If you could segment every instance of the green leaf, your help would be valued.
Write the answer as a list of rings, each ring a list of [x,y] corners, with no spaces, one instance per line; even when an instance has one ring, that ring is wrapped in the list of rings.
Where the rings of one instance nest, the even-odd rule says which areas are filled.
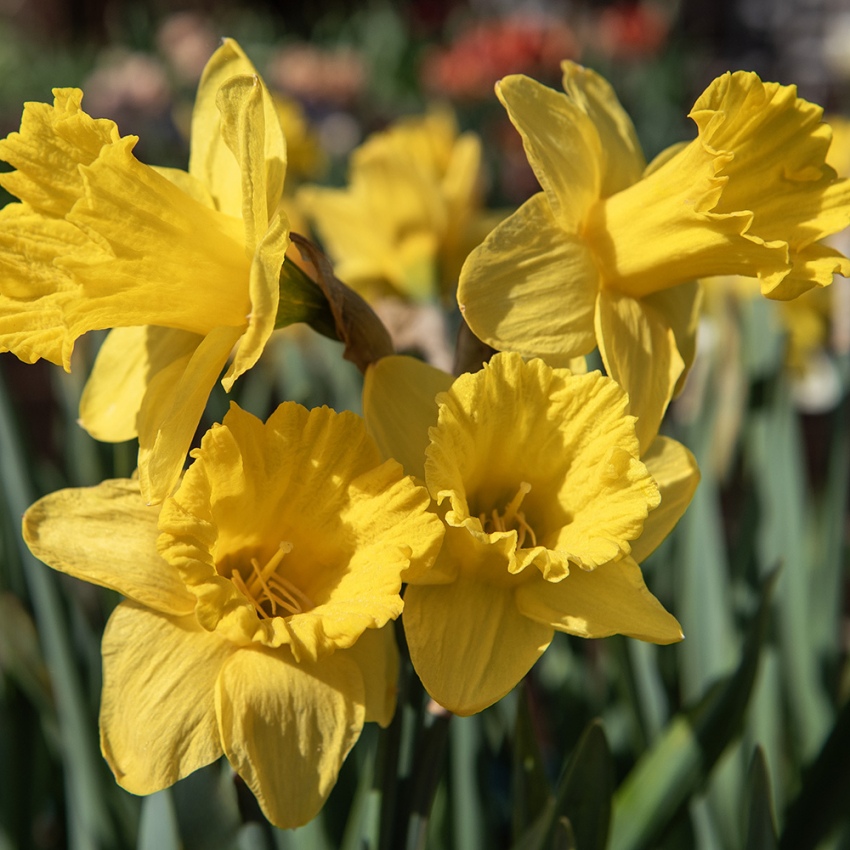
[[[561,817],[558,821],[555,828],[555,832],[553,837],[552,850],[578,850],[574,833],[569,819],[565,817]]]
[[[835,412],[832,422],[832,433],[828,449],[829,466],[821,501],[810,525],[807,543],[817,553],[814,573],[810,582],[811,600],[810,611],[818,613],[811,621],[813,645],[832,664],[838,664],[842,649],[840,639],[843,604],[844,560],[842,556],[845,538],[845,528],[850,490],[850,404],[850,396],[846,396]]]
[[[242,823],[238,805],[232,769],[224,759],[195,771],[171,787],[170,793],[174,803],[179,833],[183,839],[182,850],[229,850],[235,845],[237,833]]]
[[[170,789],[164,789],[143,799],[142,803],[137,846],[139,850],[180,850],[181,846],[176,815]]]
[[[380,795],[374,787],[375,746],[373,746],[361,763],[354,797],[349,810],[340,850],[360,850],[377,847],[380,824]]]
[[[597,720],[588,725],[569,759],[565,764],[555,797],[551,799],[545,810],[523,837],[514,846],[514,850],[552,850],[556,847],[574,847],[578,850],[605,850],[608,838],[614,777],[613,759],[601,722]]]
[[[236,845],[237,850],[271,850],[271,846],[267,831],[260,823],[254,822],[250,822],[243,825],[238,831]]]
[[[601,722],[595,720],[587,728],[580,739],[559,789],[557,797],[559,814],[568,818],[575,840],[575,845],[582,850],[606,850],[611,814],[611,800],[614,787],[614,771],[612,755]]]
[[[739,651],[738,638],[732,612],[729,566],[723,544],[724,533],[720,507],[719,483],[713,471],[711,462],[714,416],[708,415],[693,429],[691,445],[702,472],[701,482],[677,529],[682,546],[675,609],[677,617],[684,625],[686,639],[676,647],[679,665],[683,702],[693,704],[702,698],[713,684],[734,670]]]
[[[515,841],[528,829],[530,825],[544,810],[552,795],[551,785],[547,778],[539,745],[535,733],[531,714],[529,708],[527,691],[524,685],[519,689],[520,698],[518,701],[513,746],[512,785],[513,810],[512,815],[513,835]]]
[[[828,733],[833,711],[821,679],[820,660],[813,637],[811,597],[813,558],[805,539],[804,520],[810,502],[802,453],[803,442],[796,413],[791,402],[789,387],[784,382],[777,385],[769,407],[753,416],[749,438],[749,455],[753,461],[763,518],[760,524],[759,551],[762,571],[778,563],[784,564],[776,589],[776,626],[782,658],[783,679],[797,737],[803,758],[807,760],[814,757]]]
[[[639,760],[615,794],[611,842],[608,850],[639,850],[649,847],[675,817],[680,808],[703,784],[722,753],[739,732],[756,676],[761,647],[767,628],[769,604],[776,578],[775,572],[765,583],[759,608],[751,623],[740,664],[735,672],[715,685],[695,707],[674,717],[653,747]]]
[[[763,750],[758,746],[754,753],[748,780],[749,787],[746,804],[747,822],[747,836],[745,850],[777,850],[777,840],[772,801],[771,783]]]
[[[449,732],[449,759],[451,774],[452,827],[456,846],[461,848],[486,847],[484,819],[479,791],[480,785],[477,775],[477,764],[481,748],[481,719],[479,714],[468,717],[454,717]]]
[[[808,850],[815,847],[847,813],[847,802],[850,796],[850,700],[844,704],[830,734],[815,761],[804,774],[802,787],[798,795],[788,808],[779,844],[780,850]]]
[[[54,575],[50,569],[32,556],[18,533],[16,538],[45,660],[50,676],[63,750],[63,761],[69,837],[69,845],[79,850],[90,850],[114,843],[114,830],[105,804],[104,781],[105,768],[95,741],[95,725],[86,705],[83,684],[72,649],[73,644]],[[0,481],[9,513],[19,523],[24,512],[35,499],[34,489],[25,464],[26,455],[17,431],[4,387],[0,381]]]
[[[435,795],[440,781],[452,714],[435,703],[431,703],[426,714],[427,722],[421,732],[412,774],[411,799],[411,810],[406,833],[406,850],[424,850]]]

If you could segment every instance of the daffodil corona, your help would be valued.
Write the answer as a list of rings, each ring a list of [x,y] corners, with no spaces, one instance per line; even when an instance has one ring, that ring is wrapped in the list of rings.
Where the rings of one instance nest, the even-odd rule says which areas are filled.
[[[28,103],[25,108],[20,131],[0,142],[0,157],[17,169],[0,177],[0,184],[22,201],[0,211],[0,351],[10,350],[27,363],[43,358],[69,369],[76,338],[93,329],[117,328],[105,342],[81,403],[81,423],[99,440],[123,440],[139,435],[141,488],[147,502],[159,502],[173,490],[207,398],[235,345],[239,348],[224,380],[225,388],[257,361],[274,327],[279,294],[279,273],[289,241],[288,223],[276,213],[286,166],[285,144],[274,103],[251,63],[236,43],[227,39],[206,65],[195,104],[189,172],[145,166],[132,155],[136,137],[121,137],[114,122],[89,117],[81,108],[82,91],[56,88],[53,104]]]
[[[643,448],[655,433],[668,402],[682,382],[694,356],[698,289],[693,281],[704,276],[733,273],[759,278],[764,295],[784,300],[831,281],[834,273],[850,274],[850,260],[819,241],[850,223],[850,184],[824,162],[832,135],[820,108],[797,97],[795,87],[762,82],[755,74],[740,72],[715,79],[689,113],[699,128],[696,140],[669,148],[647,167],[631,122],[607,82],[589,69],[565,61],[562,94],[523,76],[508,76],[497,85],[497,93],[522,137],[526,152],[543,189],[501,225],[470,256],[461,273],[458,300],[472,330],[493,347],[541,356],[557,367],[598,345],[609,374],[629,392]]]
[[[427,572],[444,535],[439,519],[428,511],[429,494],[404,475],[398,463],[384,462],[358,416],[286,403],[265,424],[234,406],[221,424],[206,434],[177,491],[160,509],[143,505],[136,480],[107,481],[97,487],[59,491],[34,504],[24,516],[24,537],[34,554],[56,569],[118,591],[128,598],[113,611],[103,638],[104,679],[100,718],[102,750],[120,784],[135,794],[152,794],[224,754],[256,795],[267,817],[282,829],[302,825],[318,813],[365,721],[388,724],[394,712],[397,653],[391,629],[381,628],[402,612],[401,583]]]
[[[444,516],[447,536],[432,571],[411,580],[405,595],[404,625],[412,661],[426,689],[437,701],[459,715],[478,712],[511,691],[549,644],[556,629],[589,638],[619,633],[662,644],[682,639],[679,625],[646,588],[638,565],[667,535],[688,505],[699,476],[691,453],[674,441],[659,437],[641,458],[634,417],[624,413],[629,399],[615,382],[597,372],[579,376],[536,360],[527,363],[517,354],[497,354],[481,372],[452,377],[408,357],[386,358],[368,370],[364,392],[364,410],[368,427],[385,455],[400,459],[407,471],[423,479]]]

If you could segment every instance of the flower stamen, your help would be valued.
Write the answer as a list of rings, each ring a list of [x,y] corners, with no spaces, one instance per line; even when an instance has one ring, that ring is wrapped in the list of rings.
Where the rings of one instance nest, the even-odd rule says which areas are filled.
[[[518,491],[505,510],[503,515],[494,508],[489,519],[483,511],[479,516],[482,527],[488,533],[516,530],[518,532],[517,549],[522,548],[527,535],[530,535],[533,547],[537,545],[536,534],[526,520],[524,512],[519,509],[525,497],[531,490],[531,484],[522,481]]]
[[[277,570],[286,555],[292,551],[293,547],[291,543],[283,541],[276,552],[262,568],[256,557],[250,559],[253,576],[248,583],[237,569],[232,572],[231,579],[237,588],[252,604],[261,618],[278,616],[278,608],[282,608],[282,615],[299,614],[315,607],[307,595],[286,578],[278,574]],[[271,607],[271,615],[263,606],[267,603]]]

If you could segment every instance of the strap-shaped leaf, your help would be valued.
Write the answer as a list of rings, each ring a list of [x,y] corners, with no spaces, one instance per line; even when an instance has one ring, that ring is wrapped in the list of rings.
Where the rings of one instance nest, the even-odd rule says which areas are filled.
[[[528,701],[527,682],[523,682],[520,692],[514,733],[512,766],[513,830],[514,839],[517,840],[544,811],[552,796],[551,786],[547,777],[539,744],[535,735],[533,720]]]
[[[750,625],[739,666],[734,673],[717,683],[695,707],[678,714],[671,720],[652,748],[645,753],[625,779],[615,795],[610,850],[641,850],[650,846],[676,816],[680,808],[702,785],[726,747],[739,733],[756,676],[761,649],[767,629],[770,599],[776,582],[777,571],[764,583],[760,606]]]
[[[747,828],[745,850],[777,850],[777,840],[773,806],[771,782],[763,750],[760,746],[755,749],[749,774],[748,785],[749,785],[746,806]]]
[[[534,824],[514,846],[513,850],[553,850],[557,848],[575,848],[579,850],[605,850],[608,838],[614,777],[613,759],[601,722],[597,720],[588,725],[564,768],[555,797],[551,798],[546,808]]]
[[[816,847],[836,823],[847,815],[847,802],[850,797],[850,714],[850,702],[845,702],[831,733],[814,762],[804,774],[802,787],[797,797],[788,807],[784,827],[779,844],[780,850],[809,850]]]

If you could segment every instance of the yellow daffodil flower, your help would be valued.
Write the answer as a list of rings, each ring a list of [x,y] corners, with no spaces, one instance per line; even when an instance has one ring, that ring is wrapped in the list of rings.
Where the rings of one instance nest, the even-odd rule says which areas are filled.
[[[592,71],[565,61],[562,94],[523,76],[508,76],[497,85],[496,91],[523,140],[526,152],[543,189],[503,223],[470,256],[460,275],[458,300],[471,329],[491,346],[540,356],[557,366],[598,346],[607,370],[629,393],[642,448],[648,447],[672,395],[679,389],[694,357],[698,287],[693,281],[704,276],[735,273],[759,278],[764,295],[783,300],[831,282],[834,273],[850,274],[850,260],[818,240],[845,227],[850,219],[850,184],[824,162],[832,135],[819,107],[796,97],[796,87],[763,82],[753,73],[726,74],[714,81],[697,101],[690,115],[699,127],[696,140],[669,148],[647,167],[633,128],[609,84]]]
[[[387,726],[394,712],[397,656],[392,630],[381,628],[402,612],[401,581],[427,571],[443,536],[440,520],[428,511],[428,493],[404,475],[398,463],[382,461],[359,416],[322,409],[308,411],[292,402],[281,405],[265,424],[233,405],[222,423],[207,433],[176,493],[160,508],[143,505],[136,480],[107,481],[96,487],[58,491],[35,503],[24,516],[23,534],[32,552],[50,566],[82,579],[117,590],[127,598],[112,613],[103,638],[104,679],[100,718],[102,751],[120,784],[134,794],[151,794],[224,755],[252,789],[269,819],[282,829],[302,825],[316,815],[335,782],[340,766],[368,719]]]
[[[342,190],[311,187],[302,189],[296,196],[305,214],[312,219],[341,279],[369,299],[388,294],[402,295],[417,300],[427,300],[453,288],[463,260],[496,222],[480,214],[480,140],[472,133],[459,134],[452,114],[436,111],[423,118],[404,120],[384,132],[375,134],[353,153],[348,187]]]
[[[17,169],[0,177],[0,184],[22,201],[0,211],[0,351],[11,351],[28,363],[42,357],[69,370],[75,339],[93,329],[115,328],[104,345],[83,398],[80,421],[97,439],[124,440],[138,435],[141,490],[146,502],[161,502],[174,488],[209,393],[235,345],[239,346],[223,382],[226,388],[257,361],[274,327],[278,304],[280,268],[289,242],[288,223],[276,213],[285,175],[286,149],[274,103],[249,60],[235,42],[227,39],[206,65],[193,113],[190,170],[155,169],[139,162],[132,153],[137,137],[121,137],[113,121],[91,118],[81,109],[82,91],[56,88],[54,104],[27,103],[19,132],[0,142],[0,157]]]
[[[462,716],[482,710],[512,690],[546,648],[557,630],[588,638],[618,633],[661,644],[681,640],[681,627],[646,588],[638,564],[665,538],[687,506],[698,482],[698,469],[689,451],[671,439],[659,437],[641,458],[633,417],[625,413],[628,397],[614,381],[597,373],[579,375],[509,353],[495,355],[482,372],[452,377],[409,357],[387,357],[368,369],[363,397],[367,426],[384,454],[400,460],[407,472],[424,479],[447,524],[444,545],[431,571],[411,581],[405,593],[404,625],[413,665],[433,699]]]

